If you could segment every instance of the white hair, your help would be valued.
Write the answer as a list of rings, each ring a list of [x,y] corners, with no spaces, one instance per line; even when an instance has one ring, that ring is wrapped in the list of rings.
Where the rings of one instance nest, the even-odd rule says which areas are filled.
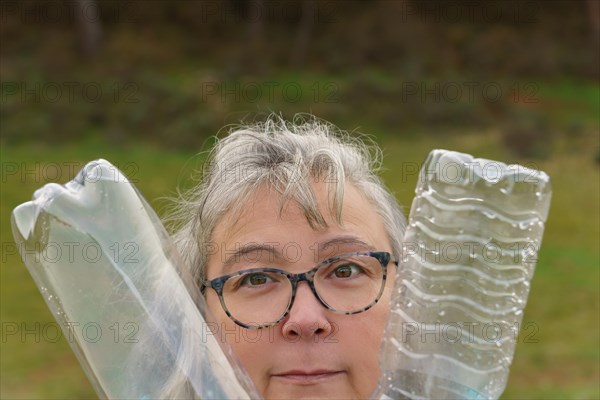
[[[381,165],[382,155],[380,148],[374,142],[367,145],[365,141],[340,130],[331,124],[311,116],[298,115],[291,121],[285,121],[279,116],[271,114],[264,122],[234,127],[226,137],[219,139],[206,160],[201,182],[178,199],[176,206],[167,219],[175,228],[173,237],[186,265],[197,283],[203,281],[208,256],[207,251],[215,228],[227,212],[241,212],[257,188],[268,185],[281,194],[279,209],[280,214],[286,202],[292,200],[298,203],[312,229],[323,229],[328,226],[318,207],[312,184],[317,180],[325,183],[329,201],[328,208],[338,224],[342,224],[341,216],[345,184],[350,183],[366,197],[381,218],[396,259],[401,253],[401,242],[406,222],[396,199],[386,188],[377,174]]]

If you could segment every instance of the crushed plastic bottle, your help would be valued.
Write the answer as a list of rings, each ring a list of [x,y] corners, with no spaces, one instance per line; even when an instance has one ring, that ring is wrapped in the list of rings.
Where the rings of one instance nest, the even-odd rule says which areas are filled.
[[[402,258],[382,350],[382,376],[376,398],[437,399],[498,399],[505,388],[515,348],[517,336],[528,294],[550,204],[551,190],[549,178],[544,172],[484,159],[478,159],[466,154],[442,150],[433,150],[423,165],[409,217],[409,224],[404,238]]]
[[[107,161],[97,160],[86,165],[76,178],[64,185],[49,184],[36,191],[33,200],[17,207],[12,214],[13,234],[25,263],[100,398],[156,399],[160,398],[245,399],[260,397],[253,384],[236,360],[230,348],[216,340],[205,321],[208,311],[198,288],[178,265],[178,256],[157,216],[122,173]]]

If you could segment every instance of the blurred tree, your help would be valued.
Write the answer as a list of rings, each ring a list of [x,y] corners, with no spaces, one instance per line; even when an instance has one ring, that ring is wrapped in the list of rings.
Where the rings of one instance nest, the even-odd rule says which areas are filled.
[[[265,4],[264,0],[255,0],[249,8],[247,12],[249,45],[246,51],[247,52],[245,64],[251,66],[251,69],[261,71],[264,69],[264,58],[256,55],[262,54],[261,50],[263,45],[265,24]]]
[[[316,15],[315,16],[316,7],[315,0],[305,0],[302,5],[302,14],[296,33],[295,43],[292,49],[291,60],[292,67],[301,67],[305,64],[308,47],[314,26]]]
[[[592,34],[593,36],[592,40],[594,40],[596,45],[600,44],[600,2],[597,0],[587,0],[587,3]]]
[[[262,40],[264,28],[264,23],[265,19],[264,12],[264,0],[255,0],[253,3],[256,9],[255,15],[248,14],[248,30],[250,41],[253,45]]]
[[[97,55],[100,49],[102,38],[101,13],[100,7],[95,0],[79,0],[74,4],[77,9],[75,13],[81,36],[81,48],[84,54],[89,58],[91,58]]]

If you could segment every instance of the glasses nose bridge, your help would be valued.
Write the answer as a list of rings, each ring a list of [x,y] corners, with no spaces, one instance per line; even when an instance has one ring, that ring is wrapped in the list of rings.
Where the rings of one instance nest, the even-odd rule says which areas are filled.
[[[288,279],[290,280],[292,284],[294,289],[296,289],[299,282],[306,281],[310,287],[314,290],[314,277],[316,273],[315,269],[302,273],[288,275]]]
[[[303,273],[287,275],[292,285],[292,295],[288,311],[292,307],[296,297],[298,285],[299,282],[305,281],[309,287],[311,292],[320,303],[327,308],[327,305],[323,304],[323,302],[316,290],[314,283],[314,277],[317,271],[314,269]]]

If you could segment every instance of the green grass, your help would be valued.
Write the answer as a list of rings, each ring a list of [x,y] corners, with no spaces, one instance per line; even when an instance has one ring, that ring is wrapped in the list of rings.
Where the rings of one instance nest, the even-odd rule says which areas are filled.
[[[598,135],[596,125],[586,126],[577,137],[555,141],[553,154],[546,159],[534,161],[537,167],[548,172],[552,179],[553,197],[551,210],[524,320],[538,325],[535,344],[519,341],[504,399],[600,398],[599,378],[600,374],[599,334],[600,230],[600,173],[595,157],[598,153]],[[35,336],[7,335],[8,323],[31,329],[54,321],[20,258],[11,252],[10,212],[17,205],[31,198],[33,191],[44,184],[54,165],[62,166],[58,182],[63,183],[70,179],[67,161],[81,167],[87,161],[102,157],[125,169],[152,206],[161,213],[166,203],[160,197],[173,195],[178,186],[188,184],[188,178],[201,159],[194,149],[180,152],[166,151],[155,146],[138,143],[115,147],[96,135],[71,144],[58,146],[23,144],[2,145],[3,171],[0,233],[3,247],[0,277],[1,314],[3,325],[0,361],[0,397],[37,399],[96,398],[95,394],[64,339],[56,343],[35,340]],[[404,131],[400,133],[365,120],[360,131],[374,134],[384,149],[384,180],[408,211],[417,179],[416,171],[432,148],[445,148],[470,153],[477,156],[505,161],[526,163],[532,161],[513,157],[503,146],[496,131],[476,132],[472,130],[459,133],[447,131],[425,134],[421,131]],[[558,85],[549,96],[571,96],[571,88]],[[36,171],[21,177],[21,162]],[[6,168],[16,165],[20,173],[8,175]],[[584,97],[591,99],[598,92],[595,86]]]

